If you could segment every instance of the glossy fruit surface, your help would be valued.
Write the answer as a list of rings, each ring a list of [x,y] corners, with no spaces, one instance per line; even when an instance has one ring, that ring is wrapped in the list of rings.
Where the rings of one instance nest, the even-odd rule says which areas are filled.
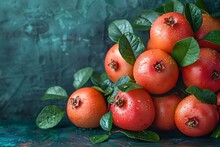
[[[184,16],[185,15],[175,12],[168,12],[158,17],[153,23],[150,30],[150,38],[151,42],[155,48],[161,49],[167,52],[167,53],[171,53],[172,51],[172,49],[176,42],[186,38],[188,37],[192,37],[195,35],[194,34],[190,25]]]
[[[219,115],[216,106],[211,104],[207,104],[203,103],[197,99],[194,95],[190,95],[183,99],[178,105],[175,112],[175,122],[178,129],[184,134],[188,136],[194,137],[198,137],[202,136],[207,135],[212,132],[214,128],[215,128],[219,121]]]
[[[218,92],[217,95],[217,104],[219,115],[220,117],[220,92]]]
[[[100,92],[93,88],[89,87],[85,87],[80,89],[79,89],[72,93],[68,100],[66,109],[67,111],[67,115],[71,122],[76,126],[82,128],[95,128],[99,126],[101,117],[106,113],[107,113],[107,106],[105,100],[103,96]]]
[[[108,76],[111,81],[115,82],[120,78],[124,76],[130,76],[128,77],[133,78],[133,66],[126,62],[121,55],[118,48],[119,46],[120,45],[116,44],[109,49],[106,55],[104,63],[105,69],[106,72]]]
[[[111,103],[110,109],[112,112],[113,121],[114,125],[127,130],[136,131],[141,131],[147,129],[152,123],[154,119],[155,115],[155,110],[153,102],[151,96],[143,89],[137,89],[126,92],[119,92],[116,96],[112,105]]]
[[[220,30],[220,20],[219,18],[215,18],[209,15],[204,13],[203,15],[202,13],[202,17],[203,21],[202,25],[198,31],[195,35],[196,38],[200,46],[200,47],[205,48],[210,48],[220,51],[220,45],[215,44],[207,41],[202,40],[202,38],[206,36],[210,31],[216,30]]]
[[[181,100],[182,99],[175,94],[170,94],[172,95],[157,97],[153,97],[153,100],[155,108],[155,118],[153,124],[154,128],[158,129],[159,130],[166,131],[171,130],[176,128],[174,117],[175,111],[177,106]]]
[[[148,50],[142,53],[137,59],[134,65],[134,67],[133,72],[135,81],[140,85],[142,85],[149,93],[156,94],[162,94],[167,92],[172,89],[175,85],[177,81],[179,73],[179,70],[177,65],[173,58],[167,53],[165,51],[158,49],[151,49],[153,50]]]
[[[152,39],[149,39],[147,45],[146,50],[153,49],[158,49],[156,45],[154,45],[152,41],[150,40]]]
[[[220,53],[212,49],[206,48],[201,48],[200,51],[200,55],[198,60],[194,63],[188,66],[182,68],[183,81],[187,87],[190,86],[197,86],[202,89],[209,89],[215,92],[218,92],[216,91],[220,90]]]

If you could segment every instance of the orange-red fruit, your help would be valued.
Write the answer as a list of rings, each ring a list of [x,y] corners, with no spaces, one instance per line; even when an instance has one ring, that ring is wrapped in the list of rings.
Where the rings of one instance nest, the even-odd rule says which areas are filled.
[[[188,136],[194,137],[198,137],[202,136],[207,135],[212,132],[214,128],[215,128],[219,121],[219,115],[216,106],[211,104],[207,104],[203,103],[197,99],[194,95],[190,95],[186,97],[185,97],[178,105],[175,112],[175,122],[178,129],[184,134]]]
[[[67,111],[67,115],[71,122],[76,126],[82,128],[95,128],[100,126],[100,120],[102,116],[106,113],[107,113],[107,105],[103,96],[100,92],[93,88],[89,87],[84,87],[86,88],[81,88],[72,93],[68,100],[66,109]]]
[[[181,98],[175,94],[170,95],[157,97],[154,97],[153,100],[155,108],[155,118],[153,124],[151,124],[155,127],[153,128],[164,131],[168,131],[176,128],[175,122],[174,118],[175,110],[177,106],[181,100]]]
[[[213,17],[207,14],[202,14],[202,17],[203,21],[202,25],[198,31],[195,35],[196,38],[198,42],[200,47],[212,48],[213,49],[220,51],[220,45],[215,44],[207,41],[202,40],[202,38],[206,36],[210,31],[216,30],[220,30],[220,19],[216,18]]]
[[[149,39],[147,45],[146,51],[148,49],[157,49],[157,46],[153,44],[150,38]]]
[[[146,90],[142,88],[143,89],[139,89],[131,90],[127,92],[119,92],[116,96],[114,100],[113,104],[110,105],[110,109],[112,112],[113,121],[114,125],[126,130],[137,131],[142,131],[148,128],[152,123],[154,119],[155,115],[155,110],[153,102],[151,97]]]
[[[200,51],[200,55],[197,61],[194,63],[190,65],[183,67],[182,66],[182,71],[183,81],[187,87],[190,86],[198,86],[199,88],[212,90],[212,91],[216,92],[220,90],[220,52],[219,54],[216,50],[208,48],[201,48]]]
[[[184,16],[185,15],[175,12],[168,12],[158,17],[152,24],[150,31],[150,37],[151,43],[152,43],[154,48],[162,49],[168,53],[172,53],[172,49],[176,42],[186,38],[189,37],[193,37],[194,35],[194,33],[190,25]]]
[[[220,118],[220,90],[217,94],[217,104],[219,115]]]
[[[179,71],[178,67],[175,61],[169,54],[162,50],[158,49],[151,49],[153,50],[148,50],[142,53],[137,59],[134,65],[133,74],[134,74],[134,78],[137,84],[142,85],[149,93],[154,94],[162,94],[167,92],[172,89],[175,85],[178,79]]]
[[[119,51],[119,46],[120,45],[116,44],[109,49],[106,55],[105,60],[104,62],[105,70],[108,76],[111,81],[115,82],[120,78],[124,76],[130,76],[128,77],[133,78],[133,66],[126,62],[121,55]]]

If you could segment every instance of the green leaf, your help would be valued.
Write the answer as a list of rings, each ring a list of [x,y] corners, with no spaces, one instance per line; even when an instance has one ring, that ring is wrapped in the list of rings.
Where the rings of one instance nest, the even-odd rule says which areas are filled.
[[[98,86],[102,88],[102,89],[106,89],[107,87],[112,85],[113,84],[108,77],[109,76],[105,73],[100,74],[96,73],[93,73],[92,77],[91,75],[91,82],[96,86]]]
[[[108,34],[110,39],[114,42],[118,42],[120,37],[121,37],[121,35],[128,32],[133,33],[133,29],[129,21],[123,19],[121,20],[116,20],[111,23],[110,24],[108,28]]]
[[[105,73],[107,72],[105,72],[101,74],[100,77],[101,81],[104,81],[109,79],[107,74]]]
[[[107,74],[105,72],[101,74],[99,74],[95,72],[94,72],[91,77],[91,80],[92,84],[97,85],[95,86],[100,86],[104,81],[109,79]]]
[[[106,88],[104,92],[104,96],[105,96],[109,95],[113,92],[114,88],[109,86],[109,87]]]
[[[86,68],[83,68],[79,70],[74,74],[74,78],[73,85],[75,89],[79,89],[80,88],[89,80],[93,73],[93,68],[89,67],[84,67]]]
[[[140,140],[148,142],[156,142],[160,141],[160,138],[158,134],[152,131],[149,131],[146,130],[137,132],[131,131],[119,131],[128,137],[131,138]]]
[[[170,12],[175,12],[182,13],[183,15],[184,11],[184,7],[183,3],[179,2],[181,1],[174,0],[172,1],[170,1],[164,5],[164,11],[165,13]]]
[[[145,47],[140,38],[136,36],[132,33],[126,33],[122,35],[119,41],[119,51],[122,56],[126,62],[132,65],[134,65],[134,63],[136,59],[140,54],[144,52],[145,48]]]
[[[97,86],[92,86],[92,88],[93,88],[101,92],[101,93],[105,93],[105,91],[101,88]]]
[[[197,42],[193,37],[190,37],[179,41],[174,45],[171,56],[173,57],[180,67],[181,66],[187,66],[193,63],[198,59],[200,52],[200,50],[199,46]]]
[[[68,97],[67,93],[66,92],[62,87],[58,86],[54,86],[49,88],[48,88],[43,97],[42,96],[42,100],[59,99],[67,99]]]
[[[187,88],[186,91],[187,92],[194,95],[197,99],[204,103],[211,104],[217,104],[217,98],[216,94],[212,91],[207,89],[202,89],[196,86],[191,86]]]
[[[114,99],[118,92],[120,91],[117,86],[114,86],[113,89],[113,91],[110,96],[108,96],[107,100],[108,104],[112,104],[114,101]]]
[[[102,129],[106,131],[110,131],[112,128],[112,113],[110,110],[109,112],[102,116],[100,120],[100,125]]]
[[[137,84],[134,82],[128,82],[124,84],[123,84],[119,86],[118,85],[119,90],[123,92],[127,92],[131,90],[142,88],[143,88],[141,85]]]
[[[211,135],[211,137],[215,138],[219,138],[220,136],[220,125],[218,125],[214,130]]]
[[[118,86],[119,86],[126,83],[130,81],[134,81],[128,76],[124,76],[120,78],[116,81],[115,85]]]
[[[200,8],[199,8],[195,5],[191,3],[187,3],[185,7],[185,16],[188,21],[190,24],[195,34],[198,31],[202,24],[202,12]]]
[[[165,13],[164,8],[164,6],[161,6],[157,8],[156,7],[155,12],[157,12],[163,14]]]
[[[201,39],[204,40],[220,45],[220,31],[218,30],[215,30],[211,31],[206,35]]]
[[[147,11],[144,11],[138,16],[137,17],[134,21],[132,25],[135,29],[140,30],[147,31],[145,30],[150,30],[152,24],[160,15],[160,13],[153,11],[145,10]]]
[[[101,135],[95,135],[91,137],[90,138],[90,142],[91,140],[92,144],[95,144],[103,142],[107,140],[108,138],[109,140],[109,135],[105,134]]]
[[[205,3],[204,4],[204,0],[196,0],[195,5],[202,10],[206,12],[210,12],[209,11]]]
[[[55,105],[49,105],[42,109],[42,110],[39,114],[36,119],[36,124],[39,128],[44,129],[48,129],[53,127],[57,125],[63,117],[65,113],[65,110],[64,110],[59,107]]]
[[[114,88],[112,94],[107,98],[108,104],[110,104],[114,102],[114,99],[117,94],[120,90],[118,87],[120,87],[120,86],[129,82],[135,82],[128,76],[124,76],[118,79],[113,87]]]
[[[104,93],[105,96],[110,95],[113,91],[114,88],[113,87],[114,83],[111,82],[106,73],[99,74],[95,73],[94,72],[91,78],[92,83],[96,86],[93,87],[98,90],[103,93]]]
[[[92,84],[96,86],[101,86],[99,85],[103,82],[100,77],[100,74],[99,74],[95,72],[94,71],[91,77],[91,80]]]

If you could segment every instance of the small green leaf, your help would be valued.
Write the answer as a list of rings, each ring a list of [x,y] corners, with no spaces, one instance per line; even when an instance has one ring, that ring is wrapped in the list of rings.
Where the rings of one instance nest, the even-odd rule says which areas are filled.
[[[135,29],[140,30],[147,31],[145,30],[150,30],[152,24],[160,15],[160,13],[153,11],[145,10],[147,11],[143,11],[134,21],[132,25]]]
[[[101,83],[100,87],[103,89],[108,89],[106,88],[111,87],[115,84],[109,79],[105,79],[107,80],[103,81],[103,83]]]
[[[122,85],[130,81],[134,81],[128,76],[124,76],[120,78],[116,81],[115,85],[118,86]]]
[[[105,93],[105,91],[101,88],[97,86],[92,86],[92,88],[93,88],[101,92],[101,93]]]
[[[109,95],[113,92],[114,88],[109,86],[109,87],[106,88],[104,92],[105,92],[104,95],[105,96]]]
[[[112,104],[114,101],[114,99],[118,92],[120,91],[117,86],[114,86],[113,89],[113,91],[110,96],[108,96],[107,100],[108,104]]]
[[[100,120],[100,125],[102,129],[106,131],[110,131],[112,128],[112,113],[110,110],[109,112],[102,116]]]
[[[128,137],[131,138],[140,140],[148,142],[156,142],[160,141],[160,138],[158,134],[152,131],[149,131],[146,130],[138,132],[130,131],[119,131]]]
[[[134,65],[134,63],[136,59],[140,54],[144,52],[145,48],[145,47],[140,38],[136,36],[132,33],[126,33],[122,35],[119,41],[119,51],[123,58],[124,58],[126,62],[132,65]]]
[[[114,102],[114,99],[117,94],[120,90],[118,87],[120,87],[120,86],[129,82],[135,82],[128,76],[124,76],[118,79],[113,87],[113,91],[109,97],[107,98],[108,104],[110,104]]]
[[[121,35],[128,32],[133,33],[133,29],[129,21],[127,20],[116,20],[111,23],[110,24],[108,28],[108,34],[110,39],[114,42],[118,42],[120,37],[121,37]]]
[[[42,110],[39,114],[36,119],[36,124],[39,128],[44,129],[48,129],[53,127],[57,125],[63,117],[65,113],[65,111],[59,107],[55,105],[49,105],[42,109]]]
[[[101,86],[99,85],[103,82],[100,77],[100,74],[99,74],[95,72],[94,71],[91,77],[91,80],[92,84],[96,86]]]
[[[217,104],[217,98],[216,94],[212,91],[207,89],[202,89],[196,86],[191,86],[187,88],[186,91],[187,92],[194,95],[197,99],[204,103],[211,104]]]
[[[108,77],[108,76],[105,72],[101,74],[95,73],[94,72],[91,78],[91,80],[93,84],[103,90],[101,91],[103,92],[104,90],[104,95],[108,95],[112,93],[113,89],[114,82],[113,84],[112,82]]]
[[[128,82],[124,84],[123,84],[119,86],[118,85],[119,90],[123,92],[127,92],[131,90],[142,88],[143,88],[141,85],[137,84],[134,82]]]
[[[156,7],[155,12],[163,14],[165,13],[164,8],[164,6],[161,6],[157,8]]]
[[[93,73],[93,68],[89,67],[84,67],[86,68],[83,68],[79,70],[74,74],[74,78],[73,85],[75,89],[79,89],[80,88],[89,80]]]
[[[91,137],[90,138],[90,142],[91,140],[92,144],[95,144],[103,142],[107,140],[108,138],[109,140],[109,135],[105,134],[101,135],[95,135]]]
[[[220,125],[218,125],[214,130],[211,135],[211,137],[215,138],[219,138],[220,136]]]
[[[178,64],[180,66],[187,66],[195,62],[198,58],[200,53],[200,49],[198,44],[196,40],[192,37],[191,37],[184,39],[177,42],[174,46],[172,52],[172,56]]]
[[[183,3],[179,2],[181,1],[174,0],[172,1],[170,1],[164,5],[164,11],[165,13],[169,12],[173,12],[184,13],[184,7]]]
[[[210,12],[209,11],[205,3],[204,4],[204,0],[196,0],[195,5],[199,8],[206,12]]]
[[[97,85],[95,86],[100,86],[104,81],[109,79],[107,74],[105,72],[101,74],[94,72],[93,73],[91,77],[91,80],[92,84]]]
[[[210,31],[207,35],[202,38],[202,40],[205,40],[216,44],[220,45],[220,31],[218,30],[212,30],[214,31]]]
[[[188,21],[190,24],[195,34],[198,31],[202,24],[202,13],[201,9],[197,7],[197,6],[192,3],[187,3],[185,7],[185,16]]]
[[[42,96],[42,100],[59,99],[67,99],[68,97],[67,93],[66,92],[62,87],[58,86],[54,86],[49,88],[48,88],[43,97]]]
[[[100,74],[96,73],[93,73],[92,77],[91,75],[91,81],[94,85],[99,87],[103,89],[103,90],[110,86],[112,86],[113,83],[112,83],[108,77],[109,76],[105,73]]]
[[[109,79],[107,74],[105,73],[107,72],[105,72],[101,74],[100,77],[101,81],[104,81]]]

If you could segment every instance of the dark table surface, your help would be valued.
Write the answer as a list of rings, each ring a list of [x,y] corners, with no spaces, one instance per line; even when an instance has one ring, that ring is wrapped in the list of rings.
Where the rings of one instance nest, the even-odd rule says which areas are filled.
[[[24,121],[0,121],[0,146],[7,147],[19,146],[24,147],[35,146],[39,147],[40,146],[50,146],[57,147],[66,146],[64,147],[73,146],[102,146],[106,147],[111,146],[117,147],[117,146],[121,147],[130,146],[148,146],[159,147],[178,146],[182,147],[197,146],[220,146],[220,139],[215,139],[208,136],[204,137],[197,138],[187,137],[177,131],[175,131],[164,133],[159,133],[161,140],[158,142],[145,142],[132,139],[126,137],[121,134],[115,134],[110,137],[110,139],[102,143],[96,144],[94,145],[90,142],[89,137],[99,134],[103,134],[106,133],[99,128],[95,129],[80,129],[70,124],[60,125],[54,128],[46,130],[39,129],[32,120]]]

